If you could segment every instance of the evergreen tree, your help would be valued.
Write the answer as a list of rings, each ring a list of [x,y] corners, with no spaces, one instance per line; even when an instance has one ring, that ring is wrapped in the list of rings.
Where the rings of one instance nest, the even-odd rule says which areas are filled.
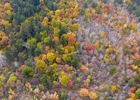
[[[11,52],[10,48],[6,47],[5,52],[5,54],[7,58],[8,62],[12,62],[13,60],[13,56]]]
[[[67,30],[65,26],[63,26],[60,31],[60,33],[59,31],[60,36],[67,33]]]

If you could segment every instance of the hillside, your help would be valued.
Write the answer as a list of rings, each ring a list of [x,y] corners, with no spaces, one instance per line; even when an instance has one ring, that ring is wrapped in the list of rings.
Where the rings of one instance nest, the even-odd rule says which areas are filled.
[[[0,100],[140,100],[140,49],[140,25],[139,23],[140,19],[139,0],[0,0],[0,20],[1,18],[0,27]]]

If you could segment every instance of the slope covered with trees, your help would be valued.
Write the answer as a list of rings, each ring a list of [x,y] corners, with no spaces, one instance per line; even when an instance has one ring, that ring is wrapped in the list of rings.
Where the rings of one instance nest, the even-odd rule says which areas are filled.
[[[110,100],[114,99],[119,100],[133,100],[140,99],[139,75],[140,71],[139,64],[139,37],[138,22],[132,14],[131,17],[128,11],[135,13],[139,17],[137,7],[139,4],[132,4],[132,2],[138,3],[138,0],[116,0],[112,1],[104,0],[95,1],[91,0],[1,0],[0,11],[1,15],[0,30],[0,97],[4,100],[23,100],[27,99],[34,100]]]

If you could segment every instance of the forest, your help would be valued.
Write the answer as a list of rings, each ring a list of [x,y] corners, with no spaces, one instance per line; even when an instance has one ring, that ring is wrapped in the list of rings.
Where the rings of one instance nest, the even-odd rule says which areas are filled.
[[[0,100],[139,100],[140,98],[140,26],[140,0],[0,0],[0,51]]]

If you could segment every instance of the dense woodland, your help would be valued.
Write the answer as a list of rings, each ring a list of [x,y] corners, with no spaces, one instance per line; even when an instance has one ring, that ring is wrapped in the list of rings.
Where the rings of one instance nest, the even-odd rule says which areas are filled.
[[[140,19],[140,0],[68,0],[0,0],[0,20],[1,18],[0,27],[0,97],[3,100],[27,100],[25,99],[34,100],[140,100],[140,49],[139,25]]]

